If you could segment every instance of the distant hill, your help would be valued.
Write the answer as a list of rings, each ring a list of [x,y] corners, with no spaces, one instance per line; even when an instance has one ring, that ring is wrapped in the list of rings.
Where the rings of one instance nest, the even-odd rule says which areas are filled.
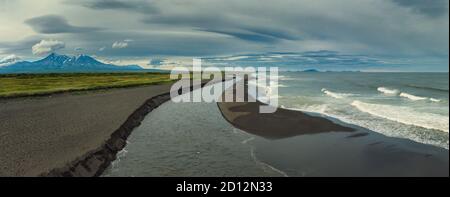
[[[36,61],[32,62],[26,61],[15,62],[11,64],[3,66],[0,66],[0,73],[38,73],[61,72],[103,72],[126,71],[135,71],[144,70],[139,66],[135,65],[123,66],[119,66],[111,64],[107,64],[100,62],[93,58],[87,55],[72,56],[62,55],[53,53],[43,59]]]
[[[306,70],[301,71],[304,72],[321,72],[316,69],[308,69]]]

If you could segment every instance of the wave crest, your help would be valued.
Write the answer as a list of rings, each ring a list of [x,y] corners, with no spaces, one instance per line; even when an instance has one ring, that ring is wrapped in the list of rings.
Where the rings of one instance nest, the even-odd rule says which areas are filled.
[[[399,96],[402,97],[404,97],[414,101],[422,100],[426,100],[428,99],[427,97],[423,97],[417,96],[410,94],[402,92]]]
[[[321,91],[325,94],[331,97],[338,99],[342,99],[350,96],[354,96],[356,94],[343,93],[333,92],[328,90],[324,88],[322,88]]]
[[[377,89],[378,91],[383,93],[386,94],[395,94],[395,95],[399,94],[399,90],[395,89],[389,89],[385,87],[378,87]]]
[[[406,98],[413,101],[422,101],[427,100],[433,102],[440,102],[441,100],[439,99],[426,97],[418,96],[404,92],[400,92],[400,90],[396,89],[391,89],[384,87],[378,87],[377,90],[378,91],[385,94],[390,95],[395,95]]]
[[[359,110],[366,113],[386,119],[393,121],[399,122],[404,124],[416,126],[429,129],[433,129],[443,131],[449,133],[449,117],[437,114],[420,112],[414,111],[413,109],[406,107],[393,106],[389,105],[375,104],[366,103],[356,100],[350,104]]]
[[[426,97],[423,97],[410,94],[403,92],[399,94],[399,96],[407,98],[413,101],[419,101],[428,100],[434,102],[439,102],[442,100],[438,99]]]

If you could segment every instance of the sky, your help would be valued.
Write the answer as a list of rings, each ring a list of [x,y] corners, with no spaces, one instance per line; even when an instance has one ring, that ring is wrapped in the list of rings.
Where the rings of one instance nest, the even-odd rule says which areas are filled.
[[[321,70],[403,71],[441,71],[448,72],[449,52],[449,0],[251,0],[44,0],[0,0],[0,63],[18,60],[34,60],[39,59],[52,52],[75,55],[80,54],[92,55],[103,61],[118,64],[136,64],[146,67],[169,67],[184,64],[190,65],[193,57],[204,58],[211,63],[238,63],[279,64],[289,70],[314,68]]]

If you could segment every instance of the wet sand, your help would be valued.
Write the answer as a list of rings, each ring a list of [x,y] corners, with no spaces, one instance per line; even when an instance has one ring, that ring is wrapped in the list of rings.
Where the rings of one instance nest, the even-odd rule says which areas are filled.
[[[100,147],[110,138],[112,133],[121,127],[131,114],[149,99],[158,95],[169,92],[171,84],[130,88],[97,91],[60,94],[45,97],[23,98],[0,100],[0,176],[38,176],[51,170],[63,167],[67,164]]]
[[[237,128],[260,137],[255,139],[252,143],[256,148],[256,156],[262,161],[269,164],[291,176],[417,176],[449,176],[449,154],[448,150],[441,148],[414,142],[410,140],[388,137],[372,131],[316,114],[311,114],[279,108],[274,114],[259,114],[259,106],[266,105],[260,102],[219,102],[218,106],[224,118]],[[230,87],[227,91],[233,91]]]
[[[220,109],[226,118],[228,120],[236,127],[247,132],[267,138],[272,139],[277,139],[291,137],[299,135],[320,133],[333,131],[338,132],[343,132],[347,133],[356,131],[354,129],[337,124],[328,119],[311,116],[299,111],[295,111],[279,108],[275,113],[271,114],[266,113],[261,115],[259,112],[259,107],[266,104],[259,102],[222,102],[218,104]]]

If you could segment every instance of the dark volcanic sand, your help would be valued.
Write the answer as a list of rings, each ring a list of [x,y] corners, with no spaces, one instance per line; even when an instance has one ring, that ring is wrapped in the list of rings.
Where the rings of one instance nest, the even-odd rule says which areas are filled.
[[[259,114],[259,107],[263,103],[247,102],[220,102],[218,105],[225,119],[237,128],[262,137],[256,138],[251,143],[256,147],[255,154],[258,159],[284,172],[290,176],[449,176],[449,155],[448,150],[441,148],[414,142],[410,140],[388,137],[366,129],[350,125],[334,120],[333,122],[325,118],[296,111],[278,108],[277,112],[270,114]],[[231,87],[226,91],[232,91]]]
[[[333,131],[340,132],[353,132],[354,129],[337,124],[328,119],[306,115],[306,114],[299,111],[294,111],[280,108],[273,114],[268,113],[262,114],[259,113],[259,107],[264,104],[260,102],[221,102],[218,106],[227,119],[235,126],[250,133],[272,139],[276,139],[296,136],[298,135],[320,133]]]
[[[148,99],[169,91],[170,84],[121,89],[114,89],[101,91],[63,94],[48,97],[24,98],[0,100],[0,176],[36,176],[56,168],[60,168],[79,157],[101,146],[111,135],[117,129],[123,124],[128,117]]]

